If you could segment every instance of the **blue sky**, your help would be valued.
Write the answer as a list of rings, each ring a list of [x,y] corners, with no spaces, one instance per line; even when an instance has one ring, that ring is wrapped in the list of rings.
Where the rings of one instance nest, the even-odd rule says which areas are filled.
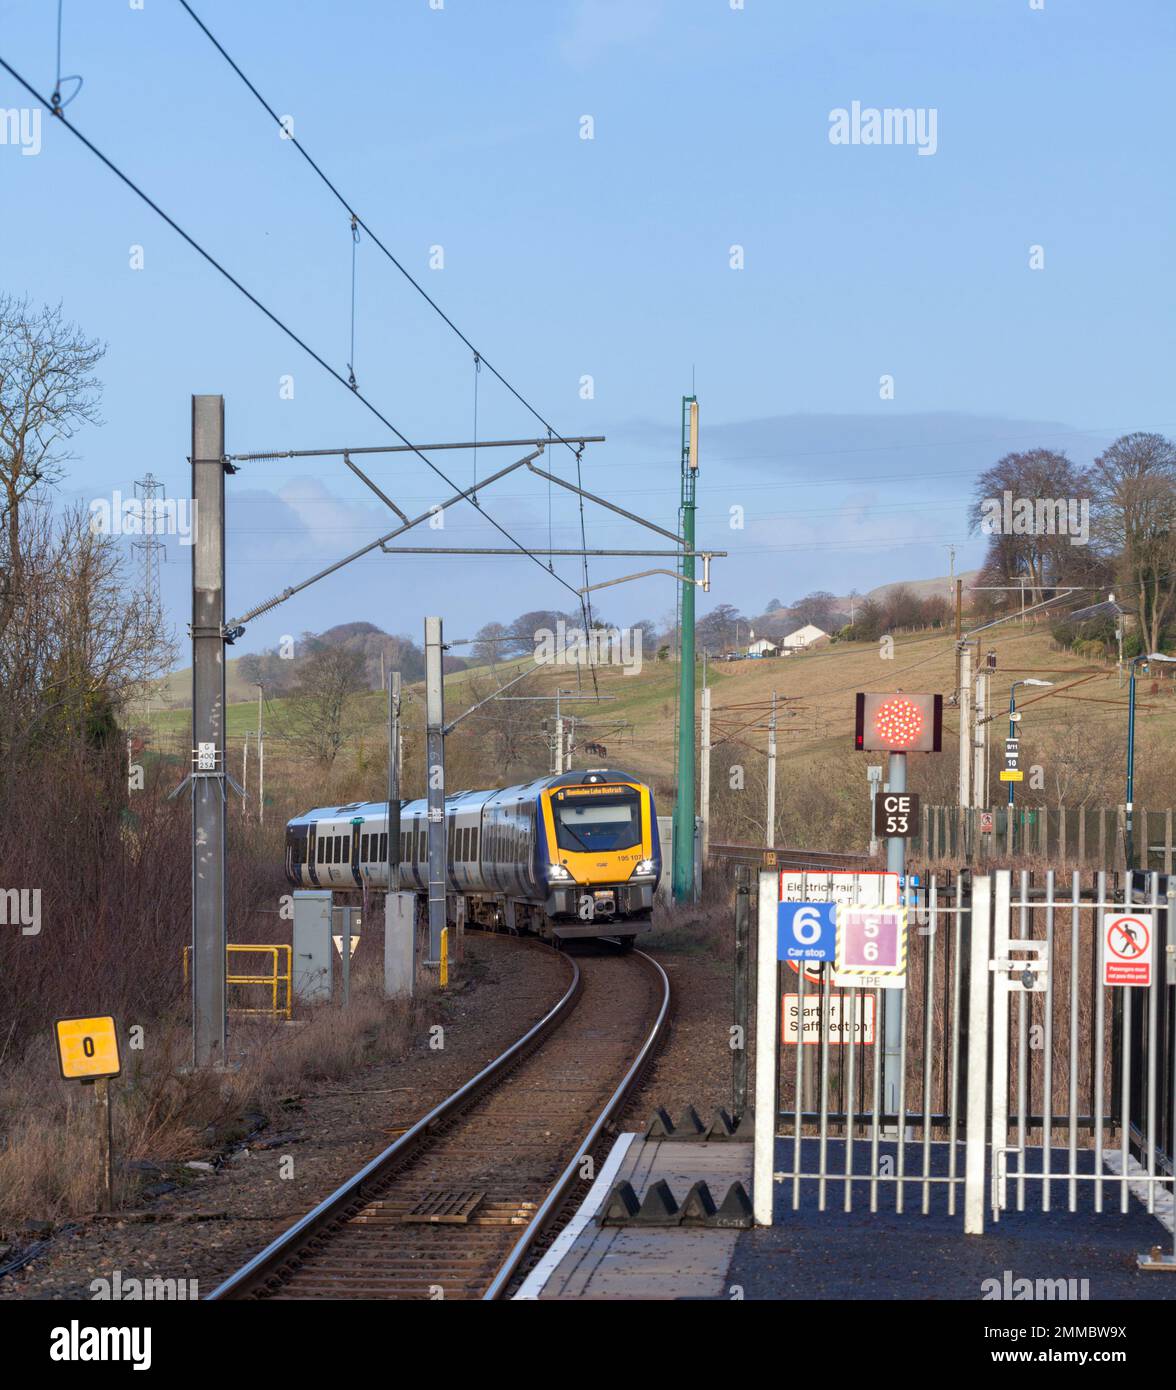
[[[1037,11],[1025,0],[828,0],[804,6],[761,0],[527,0],[321,0],[193,0],[193,6],[372,227],[495,365],[562,431],[608,435],[585,459],[585,485],[664,525],[675,518],[680,397],[695,383],[702,413],[699,542],[730,551],[701,607],[725,601],[755,613],[769,600],[945,573],[949,542],[967,567],[982,553],[964,514],[974,473],[1011,449],[1048,444],[1082,461],[1129,429],[1176,430],[1170,403],[1173,227],[1168,110],[1176,10],[1158,0],[1049,0]],[[152,471],[185,496],[190,393],[224,392],[230,452],[388,442],[385,429],[224,282],[49,117],[37,156],[0,145],[4,289],[53,302],[106,343],[104,425],[81,435],[63,492],[89,501]],[[64,0],[63,71],[85,78],[68,117],[344,375],[349,354],[350,235],[345,216],[174,0]],[[239,650],[355,618],[418,637],[425,611],[441,612],[453,637],[532,607],[572,606],[573,596],[524,560],[374,559],[323,583],[251,627]],[[388,515],[338,463],[252,465],[229,480],[229,609],[233,616],[389,528]],[[474,430],[472,357],[373,247],[360,243],[356,370],[360,386],[411,440],[466,439]],[[485,508],[530,544],[576,545],[580,527],[573,498],[542,484],[512,480],[484,494]],[[937,149],[831,145],[829,112],[852,104],[935,109]],[[46,0],[0,0],[0,54],[46,94],[53,86],[56,6]],[[445,493],[420,461],[395,455],[372,470],[410,515]],[[672,610],[672,581],[655,578],[599,595],[599,610],[619,623]],[[479,383],[479,436],[524,436],[535,424],[484,370]],[[498,533],[466,507],[416,543],[497,545]],[[187,622],[188,550],[170,546],[164,592],[177,625]],[[589,507],[590,545],[637,546],[642,532]],[[646,562],[597,560],[593,581],[647,567]],[[439,455],[436,462],[464,484],[472,476],[469,456]],[[0,107],[30,104],[0,73]],[[1044,247],[1045,269],[1029,270],[1030,246]],[[294,400],[278,397],[283,375],[294,374]],[[894,377],[894,400],[878,398],[882,375]],[[730,507],[745,508],[745,529],[730,529]],[[445,269],[428,268],[433,245],[444,247]],[[144,269],[129,269],[131,246],[143,246]],[[571,582],[578,561],[556,562]]]

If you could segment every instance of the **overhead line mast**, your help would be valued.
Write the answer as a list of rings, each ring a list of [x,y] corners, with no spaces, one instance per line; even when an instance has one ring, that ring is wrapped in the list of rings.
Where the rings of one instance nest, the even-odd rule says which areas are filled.
[[[694,556],[696,489],[698,462],[698,404],[695,396],[682,398],[681,485],[681,525],[682,543],[680,593],[681,598],[677,794],[674,809],[672,844],[672,890],[674,902],[693,902],[695,897],[695,603],[695,571]]]

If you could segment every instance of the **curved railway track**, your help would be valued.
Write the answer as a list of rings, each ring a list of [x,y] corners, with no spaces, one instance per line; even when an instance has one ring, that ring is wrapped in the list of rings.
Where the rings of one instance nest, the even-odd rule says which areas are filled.
[[[621,1114],[662,1035],[669,1012],[669,982],[661,966],[640,951],[622,955],[601,953],[565,956],[573,978],[560,1001],[520,1039],[209,1295],[213,1301],[255,1298],[330,1299],[495,1299],[504,1297],[582,1178],[583,1161]]]

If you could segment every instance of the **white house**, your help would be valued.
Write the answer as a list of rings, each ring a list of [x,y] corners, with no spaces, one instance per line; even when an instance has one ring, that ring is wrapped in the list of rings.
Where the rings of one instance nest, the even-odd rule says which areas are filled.
[[[781,645],[784,651],[791,652],[804,649],[823,639],[828,639],[828,634],[815,625],[807,624],[782,639]]]
[[[774,655],[778,649],[777,645],[772,643],[765,638],[761,638],[752,643],[747,650],[747,656],[765,656]]]

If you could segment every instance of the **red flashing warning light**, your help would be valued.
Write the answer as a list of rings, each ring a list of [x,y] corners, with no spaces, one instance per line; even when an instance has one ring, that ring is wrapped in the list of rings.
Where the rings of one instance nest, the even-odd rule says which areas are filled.
[[[855,749],[865,751],[939,752],[942,745],[942,696],[934,694],[909,694],[899,692],[891,694],[858,693],[856,700]]]
[[[924,717],[919,705],[904,696],[897,696],[883,703],[875,713],[873,723],[875,734],[889,747],[910,748],[920,740],[924,727]]]

